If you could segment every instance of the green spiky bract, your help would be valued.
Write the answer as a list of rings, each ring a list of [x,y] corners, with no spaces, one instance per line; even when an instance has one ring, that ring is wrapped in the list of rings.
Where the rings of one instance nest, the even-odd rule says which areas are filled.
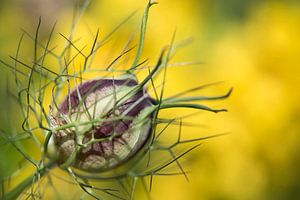
[[[81,198],[90,197],[97,199],[113,198],[118,199],[133,199],[136,186],[140,183],[148,195],[148,191],[152,188],[153,177],[159,176],[183,175],[188,180],[187,175],[180,162],[181,158],[191,151],[199,146],[201,141],[220,135],[196,138],[187,140],[182,138],[182,118],[159,119],[159,112],[164,109],[185,108],[196,110],[203,110],[216,113],[226,111],[225,109],[215,109],[196,102],[225,99],[231,94],[232,88],[225,95],[215,96],[195,96],[185,97],[188,93],[198,91],[211,85],[196,87],[164,99],[164,90],[167,68],[176,65],[169,62],[176,49],[174,34],[169,45],[163,49],[155,66],[147,67],[147,60],[141,61],[146,33],[149,10],[157,2],[149,1],[146,7],[142,20],[137,51],[133,62],[127,70],[118,70],[113,67],[126,55],[135,49],[129,47],[131,39],[126,45],[122,52],[107,66],[103,69],[96,69],[92,67],[93,60],[97,52],[109,39],[113,33],[127,21],[132,15],[127,18],[105,37],[99,41],[99,31],[96,32],[92,45],[87,55],[83,53],[83,48],[78,47],[73,37],[79,19],[88,5],[88,0],[85,4],[81,6],[78,13],[74,17],[72,27],[69,35],[59,34],[66,42],[65,46],[59,53],[50,45],[55,32],[55,24],[51,30],[49,36],[45,43],[40,40],[39,34],[42,21],[40,17],[34,36],[23,30],[15,57],[11,56],[12,64],[5,62],[1,60],[1,64],[12,72],[14,79],[14,89],[8,93],[18,104],[22,120],[21,133],[9,133],[1,129],[1,135],[6,142],[2,145],[11,145],[19,152],[26,163],[34,169],[33,174],[8,191],[4,185],[9,181],[10,177],[2,179],[2,193],[1,199],[15,199],[21,196],[29,199],[43,199],[42,178],[48,176],[49,187],[55,188],[51,180],[53,168],[60,168],[64,171],[73,179],[72,184],[76,184],[84,191]],[[66,92],[70,94],[72,81],[76,87],[86,80],[85,73],[108,72],[103,78],[114,78],[111,74],[118,73],[125,77],[130,77],[137,80],[136,73],[145,69],[149,70],[149,74],[136,86],[118,100],[124,102],[143,88],[152,88],[155,95],[152,107],[140,117],[141,121],[148,120],[151,114],[152,131],[149,139],[142,149],[126,162],[112,169],[96,172],[90,172],[81,170],[72,166],[77,153],[84,146],[78,142],[74,152],[63,164],[57,164],[55,156],[51,149],[50,139],[56,131],[71,129],[77,130],[81,126],[91,127],[100,120],[91,115],[89,122],[83,122],[79,120],[70,121],[65,125],[57,127],[51,127],[51,113],[48,112],[46,97],[51,96],[52,100],[50,111],[58,110],[58,103]],[[27,63],[19,57],[21,47],[24,36],[34,41],[34,50],[32,62]],[[179,125],[177,140],[164,145],[160,140],[165,133],[166,129],[172,125]],[[30,140],[38,151],[37,156],[32,156],[23,145],[23,140]],[[52,70],[46,63],[46,58],[55,60],[59,66],[59,70]],[[161,72],[163,76],[161,91],[157,90],[154,80]],[[76,70],[74,64],[79,57],[84,58],[80,68]],[[171,172],[167,171],[173,165],[177,166],[177,170]],[[38,136],[37,131],[43,132],[42,139]],[[84,107],[84,96],[80,103]],[[77,137],[84,133],[76,132]],[[72,55],[71,50],[77,52]],[[163,126],[160,130],[157,126]],[[97,141],[92,139],[91,143]],[[18,172],[22,171],[22,167]]]

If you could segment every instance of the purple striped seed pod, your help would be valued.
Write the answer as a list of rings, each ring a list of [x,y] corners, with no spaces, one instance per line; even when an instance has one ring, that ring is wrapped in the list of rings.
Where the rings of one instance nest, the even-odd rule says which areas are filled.
[[[87,171],[100,171],[112,168],[126,161],[132,157],[143,147],[150,137],[152,129],[152,117],[154,109],[154,101],[143,87],[140,87],[135,79],[131,77],[109,79],[107,78],[89,81],[82,84],[76,88],[67,96],[59,107],[59,111],[54,118],[52,125],[60,130],[54,132],[53,136],[58,162],[62,164],[68,162],[75,167]],[[58,127],[67,127],[61,129]]]

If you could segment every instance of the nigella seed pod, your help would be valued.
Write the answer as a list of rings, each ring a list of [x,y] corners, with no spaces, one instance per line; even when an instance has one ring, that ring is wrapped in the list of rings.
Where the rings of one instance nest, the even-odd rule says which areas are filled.
[[[98,29],[88,55],[81,49],[73,38],[75,22],[68,37],[60,34],[68,43],[62,51],[50,47],[50,42],[55,26],[53,27],[45,47],[39,36],[41,17],[39,21],[34,38],[35,49],[33,59],[28,65],[18,56],[24,33],[21,37],[14,62],[10,64],[0,61],[12,71],[15,78],[16,92],[9,95],[16,98],[22,114],[22,132],[10,137],[7,133],[7,140],[35,169],[32,176],[24,180],[13,189],[5,193],[2,199],[16,199],[31,186],[26,199],[31,197],[41,199],[49,185],[53,187],[53,191],[58,191],[52,181],[50,171],[58,166],[72,178],[74,182],[67,181],[63,183],[77,184],[84,192],[79,199],[84,199],[88,196],[95,199],[133,199],[136,186],[138,182],[142,183],[143,187],[147,192],[151,189],[154,176],[184,175],[188,179],[180,159],[199,146],[198,142],[220,135],[205,136],[186,139],[182,135],[182,127],[189,124],[182,121],[190,115],[161,115],[160,110],[184,109],[201,110],[217,113],[227,111],[226,109],[214,109],[200,102],[225,99],[230,96],[232,88],[224,95],[214,96],[189,95],[212,85],[208,84],[188,89],[170,96],[164,92],[166,83],[167,69],[171,66],[182,66],[190,63],[169,63],[180,45],[175,43],[175,32],[169,45],[164,48],[158,58],[156,64],[152,65],[147,59],[142,60],[149,10],[156,2],[149,0],[143,15],[140,32],[138,46],[133,62],[127,67],[127,61],[122,63],[124,69],[117,68],[120,63],[120,59],[131,60],[123,57],[132,50],[131,45],[132,37],[126,44],[121,53],[104,69],[100,69],[94,66],[93,59],[100,47],[105,44],[112,33],[108,34],[103,40],[98,41]],[[39,158],[24,150],[21,143],[27,139],[31,141],[39,151]],[[141,82],[137,81],[136,75],[143,69],[148,69],[148,75],[139,77]],[[59,69],[55,70],[50,67],[50,63],[46,57],[53,58]],[[178,131],[174,136],[174,131],[167,131],[169,126],[178,127]],[[148,94],[147,88],[153,89],[153,98]],[[41,184],[42,177],[49,176],[46,183]],[[98,79],[98,72],[104,72],[103,77]],[[149,177],[149,190],[145,181]],[[46,110],[51,103],[49,114]],[[173,170],[174,165],[179,171]],[[73,54],[73,48],[78,52]],[[40,58],[39,52],[44,52]],[[91,81],[90,77],[97,77]],[[42,139],[40,133],[44,133]],[[85,9],[87,4],[82,5]]]
[[[123,77],[119,78],[107,78],[89,81],[82,84],[75,88],[64,100],[60,106],[58,112],[52,121],[52,126],[58,129],[53,135],[58,161],[61,164],[67,163],[72,165],[77,168],[87,171],[100,171],[114,167],[126,161],[135,155],[144,145],[148,139],[151,132],[151,123],[153,107],[153,101],[143,87],[139,89],[137,81],[132,77]]]

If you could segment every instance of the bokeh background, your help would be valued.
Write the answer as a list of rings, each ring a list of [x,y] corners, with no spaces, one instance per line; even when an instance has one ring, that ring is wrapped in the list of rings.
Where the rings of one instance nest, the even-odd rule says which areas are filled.
[[[204,127],[184,127],[183,134],[194,132],[204,135],[229,132],[230,134],[206,142],[190,156],[191,161],[186,167],[191,182],[187,183],[183,176],[156,178],[151,195],[153,199],[192,200],[263,200],[267,199],[278,200],[300,199],[300,103],[300,5],[300,1],[260,0],[159,0],[159,4],[154,6],[150,13],[145,52],[143,56],[155,61],[163,47],[170,42],[174,29],[177,33],[176,40],[180,41],[192,37],[194,42],[178,52],[173,61],[202,61],[202,65],[173,68],[167,76],[166,96],[199,85],[217,81],[224,81],[223,85],[207,90],[208,94],[224,93],[228,87],[234,86],[234,92],[228,100],[212,104],[213,106],[228,108],[229,112],[220,114],[202,113],[187,120],[187,122],[204,124]],[[51,0],[0,0],[0,58],[5,61],[9,61],[9,55],[14,55],[22,27],[33,34],[40,15],[43,19],[42,34],[46,37],[54,21],[58,21],[56,36],[58,32],[67,33],[71,25],[70,21],[73,9],[71,1]],[[100,37],[111,30],[116,25],[134,11],[138,12],[117,33],[110,47],[119,48],[139,26],[141,17],[147,0],[93,0],[84,15],[77,32],[83,38],[83,42],[91,42],[91,34],[100,28]],[[5,176],[13,171],[19,154],[6,146],[0,148],[0,175]],[[20,115],[15,111],[9,110],[5,102],[7,70],[1,69],[0,86],[1,90],[0,101],[0,126],[4,127],[8,125],[7,112],[14,116]],[[100,66],[111,58],[109,48],[101,51],[95,62]],[[63,185],[66,196],[63,199],[69,199],[68,193],[73,190]],[[32,46],[28,46],[28,55],[32,50]],[[180,114],[184,111],[178,110],[174,114]],[[145,199],[142,194],[136,199]]]

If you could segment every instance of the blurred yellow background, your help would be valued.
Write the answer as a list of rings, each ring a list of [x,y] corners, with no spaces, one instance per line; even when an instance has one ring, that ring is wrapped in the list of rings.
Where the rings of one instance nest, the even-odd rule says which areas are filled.
[[[183,176],[155,178],[151,195],[153,199],[192,200],[261,200],[269,199],[280,200],[300,199],[300,103],[300,1],[256,0],[251,1],[235,0],[158,0],[159,4],[150,9],[144,56],[154,63],[163,47],[169,43],[175,28],[177,33],[176,40],[180,41],[192,37],[194,42],[179,51],[173,61],[202,61],[202,65],[173,68],[167,75],[166,96],[203,84],[219,81],[224,81],[221,87],[211,88],[208,92],[215,94],[225,92],[224,88],[235,87],[231,98],[221,102],[214,102],[213,106],[228,108],[229,112],[217,114],[206,113],[187,119],[187,122],[204,124],[202,128],[184,127],[183,134],[198,133],[202,135],[230,132],[230,134],[207,141],[191,155],[191,162],[186,167],[191,182],[187,183]],[[40,15],[43,20],[43,33],[47,35],[54,21],[58,21],[57,32],[67,33],[71,25],[72,4],[67,1],[51,0],[0,0],[0,58],[9,61],[9,55],[14,55],[20,33],[20,27],[33,33]],[[114,40],[110,46],[121,48],[124,43],[139,26],[141,17],[147,0],[100,0],[91,2],[81,21],[77,34],[81,36],[84,42],[91,43],[90,29],[94,34],[99,27],[101,37],[110,31],[133,11],[138,10],[133,18],[118,31]],[[11,149],[4,147],[0,153],[0,175],[3,176],[13,170],[15,152],[11,154]],[[6,84],[6,70],[1,69],[1,82],[0,116],[3,128],[7,125],[6,115],[7,109],[4,103]],[[110,48],[100,51],[94,65],[99,66],[111,59],[109,52]],[[143,191],[137,191],[137,199],[145,199],[144,195],[138,196]],[[182,114],[179,109],[175,114]],[[28,47],[28,51],[32,51],[32,47]]]

